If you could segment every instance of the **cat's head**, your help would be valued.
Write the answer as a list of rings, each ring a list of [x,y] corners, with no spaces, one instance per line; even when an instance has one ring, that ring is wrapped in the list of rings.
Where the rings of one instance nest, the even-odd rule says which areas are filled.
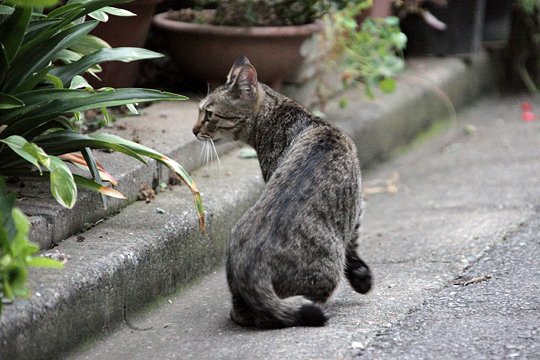
[[[232,67],[228,75],[226,84],[220,86],[203,99],[199,104],[199,114],[198,119],[193,128],[193,133],[201,140],[213,140],[226,139],[239,140],[245,142],[247,137],[247,129],[248,125],[257,113],[258,108],[260,88],[257,78],[257,72],[245,56],[241,56],[236,61]]]

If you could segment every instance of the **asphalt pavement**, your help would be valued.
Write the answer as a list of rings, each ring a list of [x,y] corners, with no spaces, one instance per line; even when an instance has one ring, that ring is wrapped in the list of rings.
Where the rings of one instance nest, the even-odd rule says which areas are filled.
[[[238,327],[228,317],[230,301],[222,267],[190,286],[160,300],[141,314],[126,317],[124,324],[114,332],[88,342],[67,358],[74,359],[368,359],[494,359],[503,358],[540,359],[540,234],[540,120],[523,122],[523,103],[527,102],[540,116],[540,99],[525,95],[487,98],[457,114],[458,121],[442,124],[391,160],[366,174],[364,186],[367,203],[359,252],[374,272],[375,288],[365,296],[354,293],[345,281],[326,307],[331,320],[324,328],[294,328],[275,330],[257,330]],[[221,160],[222,166],[238,161],[232,153]]]

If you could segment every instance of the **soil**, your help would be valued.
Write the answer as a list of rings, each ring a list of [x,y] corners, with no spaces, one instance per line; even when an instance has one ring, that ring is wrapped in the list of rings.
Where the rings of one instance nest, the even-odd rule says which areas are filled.
[[[215,16],[215,11],[206,9],[207,10],[195,10],[191,8],[185,8],[180,10],[172,11],[168,12],[170,20],[174,20],[184,22],[202,24],[212,24],[214,20]]]

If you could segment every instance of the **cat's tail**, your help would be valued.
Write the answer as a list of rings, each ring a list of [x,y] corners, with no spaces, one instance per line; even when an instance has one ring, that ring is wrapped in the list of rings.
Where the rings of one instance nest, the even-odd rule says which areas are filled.
[[[251,281],[244,284],[244,289],[239,289],[244,299],[257,314],[257,327],[276,328],[298,326],[317,327],[324,326],[328,319],[321,307],[317,304],[303,296],[293,296],[285,298],[278,297],[273,288],[272,282],[267,279],[257,279],[260,281]]]

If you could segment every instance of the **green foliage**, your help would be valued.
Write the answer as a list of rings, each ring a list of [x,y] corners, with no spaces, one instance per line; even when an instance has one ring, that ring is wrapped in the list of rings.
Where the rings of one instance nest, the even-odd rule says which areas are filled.
[[[540,1],[538,0],[519,0],[518,2],[518,6],[522,8],[525,12],[529,14],[533,14],[534,12],[540,8]]]
[[[180,165],[163,155],[141,145],[116,137],[100,135],[81,135],[74,124],[84,110],[99,109],[106,113],[109,106],[128,105],[141,102],[165,100],[185,100],[185,96],[148,89],[93,89],[81,75],[87,73],[95,76],[99,74],[101,62],[113,60],[126,62],[163,56],[149,50],[134,48],[121,48],[111,49],[104,41],[88,34],[101,21],[106,21],[109,15],[132,16],[130,12],[110,6],[128,0],[71,0],[47,13],[43,13],[40,7],[22,6],[24,4],[44,6],[41,0],[0,0],[0,175],[8,176],[13,175],[40,176],[45,172],[49,177],[52,195],[62,205],[69,208],[74,206],[77,196],[77,185],[98,191],[109,196],[120,194],[103,184],[91,149],[108,149],[118,151],[144,162],[144,157],[151,157],[161,162],[177,173],[193,192],[202,228],[204,227],[201,199],[194,182]],[[87,165],[93,180],[73,175],[59,155],[80,151]]]
[[[274,26],[301,25],[311,23],[320,18],[334,9],[340,9],[351,3],[355,4],[364,2],[367,0],[301,0],[297,1],[285,0],[224,0],[220,1],[210,0],[198,0],[196,2],[199,7],[216,7],[216,15],[213,23],[217,25],[244,26]]]
[[[58,0],[7,0],[6,3],[13,5],[23,6],[30,7],[34,6],[37,7],[50,7],[55,5],[60,1]]]
[[[40,248],[28,240],[29,224],[28,220],[20,210],[15,207],[15,194],[10,194],[6,191],[4,178],[0,176],[0,316],[2,312],[2,304],[7,301],[12,301],[17,297],[27,297],[30,293],[26,287],[26,283],[28,276],[28,266],[40,267],[63,268],[62,263],[56,260],[40,257],[33,256]]]
[[[406,44],[406,37],[400,30],[398,17],[389,17],[384,19],[374,18],[366,18],[359,27],[357,21],[361,13],[372,6],[373,0],[305,0],[301,1],[279,0],[266,1],[258,0],[197,0],[198,7],[212,7],[217,9],[213,23],[219,25],[244,26],[269,26],[298,25],[310,23],[327,15],[332,19],[325,35],[326,41],[331,46],[327,49],[331,63],[338,63],[343,73],[343,80],[347,86],[359,82],[365,84],[366,94],[373,96],[375,87],[386,93],[393,91],[396,85],[394,76],[405,67],[402,52]],[[324,95],[319,91],[323,102]]]
[[[395,75],[404,69],[403,50],[406,45],[406,36],[400,30],[398,18],[392,16],[384,18],[365,18],[359,27],[356,20],[361,12],[371,5],[371,0],[358,4],[350,4],[334,14],[332,21],[333,25],[326,33],[327,40],[333,47],[329,50],[331,58],[342,70],[343,81],[347,87],[359,82],[365,85],[367,95],[373,98],[376,87],[385,93],[392,92],[395,88]]]

